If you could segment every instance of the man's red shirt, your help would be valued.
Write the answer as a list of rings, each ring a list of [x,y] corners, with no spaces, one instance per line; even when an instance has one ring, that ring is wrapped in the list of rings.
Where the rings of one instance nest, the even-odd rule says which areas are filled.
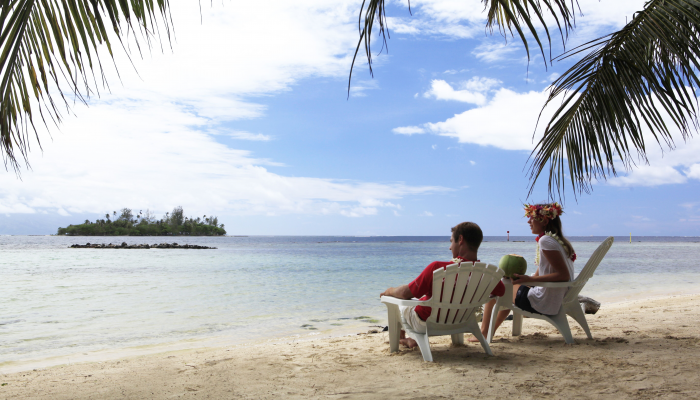
[[[414,297],[418,298],[422,301],[430,299],[432,295],[433,277],[433,272],[439,268],[443,268],[454,263],[453,261],[444,262],[442,261],[436,261],[427,266],[421,274],[413,281],[408,285]],[[431,313],[431,308],[423,306],[416,306],[415,310],[417,314],[423,321],[427,321],[427,320]],[[491,293],[492,295],[502,297],[505,293],[505,287],[501,281],[497,285]],[[462,262],[474,262],[466,260]]]

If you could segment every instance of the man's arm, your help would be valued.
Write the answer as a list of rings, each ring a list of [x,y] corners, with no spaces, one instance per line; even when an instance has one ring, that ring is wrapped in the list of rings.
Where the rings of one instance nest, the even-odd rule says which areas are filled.
[[[408,285],[404,285],[397,287],[391,287],[385,290],[380,296],[386,296],[395,297],[401,299],[409,300],[414,297]]]

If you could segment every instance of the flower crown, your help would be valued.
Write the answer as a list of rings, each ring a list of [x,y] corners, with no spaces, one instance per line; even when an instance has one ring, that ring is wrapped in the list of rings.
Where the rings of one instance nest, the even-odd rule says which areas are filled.
[[[550,204],[536,205],[524,204],[525,217],[539,219],[544,219],[551,220],[563,214],[563,210],[561,206],[558,202],[548,203]]]

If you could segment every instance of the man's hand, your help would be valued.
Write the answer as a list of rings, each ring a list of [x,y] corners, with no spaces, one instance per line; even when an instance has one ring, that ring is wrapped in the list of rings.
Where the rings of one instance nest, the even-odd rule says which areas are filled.
[[[390,287],[380,294],[380,296],[386,296],[395,297],[400,299],[404,299],[408,300],[413,298],[413,295],[407,285],[397,287]]]

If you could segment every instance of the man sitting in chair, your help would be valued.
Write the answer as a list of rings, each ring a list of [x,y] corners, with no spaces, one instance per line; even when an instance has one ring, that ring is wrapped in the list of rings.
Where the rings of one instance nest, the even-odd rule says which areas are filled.
[[[379,296],[389,296],[404,299],[418,298],[423,301],[432,298],[433,272],[438,269],[455,263],[466,262],[478,262],[477,251],[483,239],[483,232],[476,223],[470,222],[462,222],[451,229],[452,233],[450,243],[450,249],[454,258],[450,261],[436,261],[427,266],[419,276],[407,285],[396,287],[390,287]],[[426,321],[431,313],[431,308],[422,306],[409,307],[401,306],[400,311],[405,321],[418,333],[426,333]],[[402,329],[400,343],[410,348],[417,347],[416,341],[405,337],[405,333]],[[493,296],[503,296],[506,287],[500,281],[492,292]]]

